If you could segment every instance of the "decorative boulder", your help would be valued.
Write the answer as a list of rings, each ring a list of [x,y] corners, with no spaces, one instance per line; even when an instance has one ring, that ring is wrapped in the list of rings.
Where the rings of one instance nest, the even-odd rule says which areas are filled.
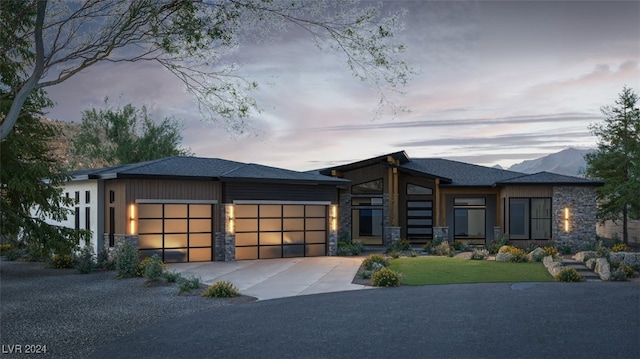
[[[497,253],[495,259],[495,261],[500,262],[509,262],[512,256],[512,254],[510,253]]]
[[[554,260],[553,256],[545,256],[543,259],[543,265],[547,268],[549,268],[553,263],[557,263],[558,262],[554,262]]]
[[[594,272],[599,276],[601,280],[609,280],[611,276],[610,267],[609,263],[606,258],[597,258],[595,261],[595,267]]]
[[[589,269],[593,271],[595,267],[596,263],[596,259],[594,258],[590,258],[585,262],[585,266]]]
[[[621,264],[626,265],[633,267],[639,264],[640,264],[640,253],[626,252],[624,254],[624,258],[622,259]]]
[[[583,251],[577,253],[573,256],[574,260],[581,262],[585,262],[587,260],[591,258],[595,258],[596,256],[596,252],[594,251]]]
[[[538,258],[544,256],[544,252],[545,253],[543,249],[539,247],[536,248],[528,254],[528,259],[531,261],[535,260],[535,258]]]
[[[611,262],[614,262],[621,263],[625,256],[625,252],[612,252],[609,254],[609,258]]]
[[[550,274],[555,278],[564,267],[559,264],[561,263],[555,262],[554,261],[552,265],[547,268]]]

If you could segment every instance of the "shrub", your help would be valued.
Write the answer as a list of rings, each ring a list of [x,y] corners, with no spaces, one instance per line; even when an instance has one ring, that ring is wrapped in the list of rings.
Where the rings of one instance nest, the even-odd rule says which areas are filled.
[[[631,266],[627,265],[622,265],[617,269],[623,270],[628,278],[633,278],[635,275],[634,269]]]
[[[585,281],[585,280],[583,276],[579,274],[577,270],[573,268],[568,267],[560,270],[560,271],[555,277],[556,281],[565,282],[581,282]]]
[[[160,257],[155,253],[152,257],[146,258],[151,260],[144,264],[143,271],[143,275],[146,279],[148,283],[155,283],[159,282],[164,278],[163,274],[166,268],[165,264],[162,261]]]
[[[389,256],[392,258],[396,259],[400,257],[401,253],[400,251],[393,251],[389,253]]]
[[[482,260],[486,259],[489,255],[489,251],[485,249],[474,249],[470,258],[470,259],[475,260]]]
[[[364,246],[361,242],[357,241],[349,241],[351,242],[343,241],[339,241],[338,244],[337,254],[340,256],[358,255],[364,251]]]
[[[616,268],[616,269],[611,270],[610,279],[612,281],[626,281],[628,277],[627,278],[627,274],[624,269],[620,268]]]
[[[181,278],[181,274],[177,272],[173,272],[165,271],[163,274],[164,277],[168,283],[173,283],[178,282]]]
[[[73,268],[75,264],[76,260],[74,256],[71,254],[55,254],[51,256],[50,261],[50,265],[52,268],[61,269]]]
[[[0,245],[0,255],[4,255],[6,251],[12,249],[12,247],[13,247],[11,243],[3,243],[1,244]]]
[[[556,247],[552,246],[547,246],[543,247],[544,252],[544,256],[548,256],[557,257],[558,255],[558,251]]]
[[[115,267],[117,274],[118,278],[128,278],[135,277],[137,268],[138,268],[139,258],[137,249],[129,242],[124,242],[116,248],[114,253]]]
[[[414,251],[413,249],[410,253],[410,257],[416,257],[418,256],[418,252]]]
[[[487,249],[489,250],[490,254],[496,254],[501,247],[507,245],[509,242],[509,236],[505,234],[505,235],[500,236],[498,240],[491,242],[488,248]]]
[[[384,267],[388,266],[389,264],[388,260],[383,256],[379,254],[371,254],[365,258],[362,264],[366,270],[373,270],[376,263],[380,264]]]
[[[103,250],[98,253],[97,258],[96,264],[98,269],[107,270],[114,270],[115,268],[115,262],[114,260],[110,258],[109,252],[107,248],[103,248]]]
[[[386,251],[386,253],[389,253],[395,251],[407,251],[411,250],[411,243],[406,239],[399,239],[397,240],[392,242],[389,246]]]
[[[373,262],[371,269],[369,270],[365,269],[358,272],[358,277],[362,279],[370,279],[374,273],[384,268],[385,268],[381,263],[377,262],[375,262],[374,264]]]
[[[470,246],[465,242],[458,240],[454,240],[454,242],[450,245],[452,249],[459,251],[465,252],[471,250]]]
[[[178,294],[186,293],[190,293],[193,290],[199,289],[201,285],[201,280],[199,277],[195,276],[189,276],[191,277],[183,278],[178,278]]]
[[[630,250],[629,246],[623,243],[616,243],[618,244],[614,244],[611,248],[611,252],[627,252]]]
[[[6,250],[2,252],[2,253],[7,261],[14,261],[19,259],[23,257],[24,253],[22,249],[15,247]]]
[[[431,253],[438,256],[449,256],[453,255],[453,252],[450,247],[448,242],[442,242],[436,246],[431,248]]]
[[[202,296],[210,298],[214,297],[215,298],[227,298],[239,296],[240,294],[238,290],[231,282],[223,280],[218,280],[208,287],[202,294]]]
[[[388,268],[384,268],[372,274],[371,281],[371,285],[379,287],[394,287],[400,285],[400,275],[396,272]]]
[[[152,260],[152,258],[150,257],[146,257],[144,258],[138,262],[136,267],[135,274],[136,277],[142,277],[144,276],[144,272],[146,265],[148,265]]]
[[[609,258],[609,249],[604,245],[602,241],[598,241],[596,244],[596,258]]]
[[[93,272],[96,268],[96,263],[93,252],[93,248],[90,246],[85,246],[81,251],[78,257],[77,261],[76,268],[79,272],[83,274],[87,274]]]
[[[444,239],[440,236],[436,236],[429,242],[424,244],[423,249],[424,251],[431,252],[431,250],[439,245],[444,242]]]

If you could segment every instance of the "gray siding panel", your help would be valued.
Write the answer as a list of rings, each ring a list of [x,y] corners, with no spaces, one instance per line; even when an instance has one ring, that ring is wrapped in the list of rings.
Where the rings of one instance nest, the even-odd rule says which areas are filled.
[[[223,184],[223,199],[224,203],[231,203],[235,200],[263,200],[286,201],[331,201],[331,203],[337,203],[338,199],[338,192],[336,186],[326,185],[312,185],[290,184],[256,183],[241,183],[227,182]]]

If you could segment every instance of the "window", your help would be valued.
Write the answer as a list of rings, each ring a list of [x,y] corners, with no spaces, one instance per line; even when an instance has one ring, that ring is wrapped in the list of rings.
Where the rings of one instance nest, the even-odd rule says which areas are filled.
[[[110,207],[109,210],[110,215],[109,216],[109,247],[114,247],[115,243],[115,224],[116,226],[115,219],[115,207]]]
[[[75,191],[75,201],[76,203],[80,203],[80,191]]]
[[[75,207],[74,216],[75,214],[75,229],[78,230],[80,229],[80,209],[79,207]],[[77,193],[79,193],[78,191]]]
[[[382,197],[352,197],[352,239],[356,239],[368,245],[382,245],[383,221],[383,201]]]
[[[479,197],[475,198],[454,198],[454,234],[456,239],[461,239],[480,240],[484,243],[486,232],[486,199],[483,197]]]
[[[85,203],[88,204],[90,203],[90,191],[85,191]]]
[[[551,239],[551,198],[509,198],[509,234],[511,239],[538,240],[546,240]]]
[[[90,229],[91,228],[90,223],[90,207],[86,207],[85,210],[85,227],[86,229]]]
[[[115,192],[112,190],[110,190],[109,193],[109,203],[114,203],[115,201]]]
[[[410,195],[432,195],[432,189],[430,188],[409,183],[408,185],[407,183],[407,194]]]
[[[432,238],[432,220],[433,216],[432,207],[432,201],[407,201],[407,239],[414,243],[425,243],[427,238],[428,239]]]
[[[352,194],[383,194],[383,182],[382,178],[377,180],[371,181],[359,184],[352,186]]]

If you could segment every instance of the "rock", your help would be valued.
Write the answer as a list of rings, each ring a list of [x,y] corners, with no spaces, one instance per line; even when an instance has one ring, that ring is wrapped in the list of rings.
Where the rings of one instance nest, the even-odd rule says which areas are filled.
[[[528,258],[531,262],[532,261],[539,257],[544,256],[544,252],[545,253],[543,249],[539,247],[536,248],[528,254]]]
[[[585,262],[585,266],[589,269],[593,271],[595,267],[596,263],[596,262],[595,258],[590,258]]]
[[[625,252],[612,252],[609,254],[609,258],[611,262],[614,262],[621,263],[624,258],[625,254]]]
[[[573,257],[573,259],[580,262],[584,262],[589,259],[591,258],[595,258],[596,254],[596,252],[594,251],[583,251],[576,253]]]
[[[640,264],[640,253],[626,252],[625,253],[623,260],[622,258],[621,264],[626,265],[633,267]]]
[[[512,254],[510,253],[497,253],[496,256],[495,261],[500,262],[507,262],[511,260]]]
[[[558,274],[564,267],[560,266],[559,263],[555,262],[558,265],[554,265],[548,268],[549,273],[554,277],[556,277]]]
[[[595,267],[594,272],[599,276],[601,280],[609,280],[611,276],[610,267],[609,263],[606,258],[598,258],[596,259],[595,260]]]
[[[554,260],[553,256],[545,256],[543,259],[543,265],[547,268],[548,268],[554,263],[559,263],[555,261]]]

